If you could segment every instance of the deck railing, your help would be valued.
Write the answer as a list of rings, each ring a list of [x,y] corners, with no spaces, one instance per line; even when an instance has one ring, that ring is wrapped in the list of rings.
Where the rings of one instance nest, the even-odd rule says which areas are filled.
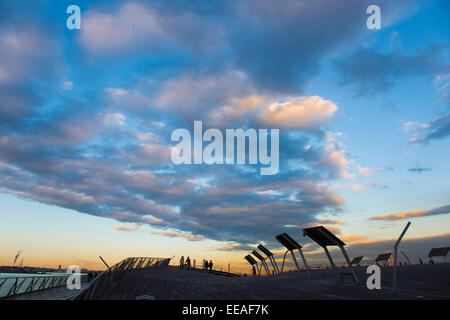
[[[105,288],[110,288],[113,283],[124,275],[130,272],[168,266],[171,259],[169,258],[138,257],[131,257],[123,260],[113,266],[99,276],[86,288],[75,297],[74,300],[95,299],[96,295],[106,290]]]
[[[46,275],[26,276],[12,276],[10,277],[6,276],[0,279],[0,299],[17,295],[58,287],[65,286],[69,277],[74,274],[67,273],[69,274],[49,275],[51,274]],[[81,281],[87,281],[87,275],[81,274]]]

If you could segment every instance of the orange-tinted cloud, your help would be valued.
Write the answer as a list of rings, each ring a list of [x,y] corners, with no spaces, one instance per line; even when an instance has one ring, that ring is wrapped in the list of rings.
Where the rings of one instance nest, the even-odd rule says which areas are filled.
[[[114,227],[115,230],[122,231],[129,231],[133,232],[137,231],[137,230],[139,226],[140,225],[135,223],[130,226],[119,225]]]
[[[246,251],[253,250],[254,248],[254,247],[237,243],[231,243],[233,244],[228,244],[223,246],[217,247],[213,247],[213,249],[221,251]]]
[[[152,225],[161,225],[165,224],[162,219],[156,218],[147,218],[143,220],[145,222]]]
[[[326,219],[318,218],[317,221],[323,224],[334,224],[343,225],[347,225],[347,223],[340,220],[334,219]]]
[[[310,129],[327,122],[333,117],[338,108],[334,103],[328,100],[325,100],[318,96],[313,96],[311,97],[300,97],[293,100],[280,103],[276,102],[269,105],[263,112],[263,122],[274,124],[281,128],[295,128]]]
[[[172,237],[178,237],[185,238],[192,241],[196,241],[203,240],[204,238],[200,236],[184,233],[173,231],[147,231],[147,233],[151,234],[167,236]]]
[[[427,210],[419,210],[404,212],[395,213],[386,215],[382,215],[374,216],[367,219],[369,220],[396,220],[408,218],[410,217],[427,216],[435,215],[444,214],[450,213],[450,205],[445,205],[447,206],[443,206]]]
[[[342,230],[338,227],[332,226],[326,226],[327,229],[332,232],[340,235],[341,233],[342,235]]]
[[[226,245],[222,247],[216,249],[220,250],[225,251],[237,250],[241,249],[242,244],[233,244],[229,245]]]
[[[352,242],[364,240],[368,239],[370,237],[362,235],[354,234],[355,235],[344,236],[346,235],[341,236],[340,239],[341,240],[345,242]]]

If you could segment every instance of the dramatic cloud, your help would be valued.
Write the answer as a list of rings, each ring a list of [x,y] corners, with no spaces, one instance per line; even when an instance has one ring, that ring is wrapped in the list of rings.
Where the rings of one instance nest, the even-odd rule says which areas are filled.
[[[365,10],[370,1],[286,1],[281,2],[245,0],[238,2],[194,2],[138,1],[103,3],[91,1],[83,11],[82,30],[65,30],[63,18],[51,24],[56,14],[46,5],[41,9],[34,5],[28,10],[37,16],[18,15],[13,4],[0,4],[0,56],[0,190],[20,197],[119,221],[116,230],[130,231],[152,226],[150,233],[190,240],[214,239],[230,244],[230,248],[243,248],[258,241],[274,242],[273,235],[288,230],[289,226],[303,226],[318,222],[317,217],[339,215],[345,210],[345,199],[331,187],[335,179],[353,179],[358,171],[364,175],[381,170],[358,166],[343,144],[344,133],[328,127],[346,106],[315,91],[304,92],[307,84],[317,75],[325,58],[342,50],[369,31],[365,27]],[[280,172],[273,176],[259,176],[259,165],[215,166],[176,166],[170,161],[171,133],[176,127],[190,128],[193,120],[204,120],[205,127],[280,128]],[[360,49],[353,56],[360,66],[367,54],[388,64],[401,63],[391,76],[401,76],[405,63],[422,65],[417,72],[434,72],[434,63],[425,55],[401,55],[394,58]],[[388,26],[408,1],[384,1],[383,16]],[[336,63],[343,76],[359,81],[364,78],[347,58]],[[445,136],[446,119],[429,124],[430,140]],[[383,85],[386,80],[375,64],[375,78],[366,83]],[[321,222],[340,225],[340,221],[329,218]],[[360,183],[351,183],[353,190],[360,190]],[[341,233],[340,229],[332,225],[333,232]],[[30,24],[38,18],[39,25]]]
[[[446,214],[450,213],[450,205],[446,205],[446,206],[437,207],[432,209],[426,210],[418,210],[414,211],[402,212],[392,214],[384,215],[373,216],[368,219],[371,220],[395,220],[404,219],[412,217],[419,217],[437,215]]]
[[[219,166],[215,168],[201,167],[188,171],[184,170],[176,171],[167,158],[159,158],[167,149],[164,144],[152,143],[153,135],[138,134],[143,139],[151,139],[142,145],[130,145],[125,148],[113,148],[99,149],[94,143],[92,151],[86,146],[82,150],[84,155],[66,151],[66,147],[45,149],[42,144],[33,146],[15,138],[3,137],[0,141],[0,161],[6,163],[0,169],[0,182],[3,189],[23,197],[91,214],[115,219],[119,221],[151,225],[155,227],[176,229],[191,236],[180,236],[190,240],[200,237],[246,243],[264,239],[273,241],[271,234],[284,231],[286,225],[301,225],[314,221],[314,216],[322,212],[338,213],[344,200],[317,176],[300,171],[288,170],[276,176],[263,179],[251,170],[243,174],[238,168]],[[107,122],[124,122],[122,117],[110,113]],[[149,170],[149,165],[157,165],[156,169],[165,167],[170,170]],[[95,151],[102,158],[86,156]],[[164,231],[162,235],[175,236]],[[321,170],[336,170],[328,167]],[[269,225],[272,232],[266,232]],[[204,179],[208,182],[199,183]]]

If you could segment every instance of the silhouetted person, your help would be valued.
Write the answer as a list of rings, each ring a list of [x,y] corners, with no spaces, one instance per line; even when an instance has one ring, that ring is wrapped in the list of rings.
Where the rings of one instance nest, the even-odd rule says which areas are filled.
[[[189,257],[187,257],[186,262],[187,269],[190,269],[191,263],[191,261]]]
[[[254,265],[253,264],[252,269],[253,276],[256,276],[256,269]]]
[[[204,260],[204,269],[207,270],[209,266],[209,265],[207,260]]]
[[[209,268],[211,272],[212,270],[213,264],[212,260],[210,260],[209,264]]]
[[[184,265],[184,256],[181,256],[180,260],[179,261],[180,265],[180,269],[183,269]]]

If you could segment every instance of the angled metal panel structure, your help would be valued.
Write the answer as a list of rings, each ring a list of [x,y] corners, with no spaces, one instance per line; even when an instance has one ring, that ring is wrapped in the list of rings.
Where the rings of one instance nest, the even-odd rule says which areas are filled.
[[[348,265],[352,276],[355,283],[358,283],[359,281],[354,271],[350,260],[344,248],[345,243],[343,242],[323,226],[317,226],[319,227],[303,228],[304,236],[306,235],[309,237],[323,248],[334,271],[338,275],[338,280],[342,280],[339,277],[347,273],[342,273],[338,274],[335,265],[329,252],[326,246],[338,246],[341,250]]]
[[[244,258],[249,264],[253,266],[256,265],[256,271],[257,269],[259,276],[260,274],[260,267],[258,265],[257,261],[250,255],[246,255]]]
[[[298,271],[301,271],[294,253],[294,249],[299,251],[304,264],[308,274],[310,274],[310,270],[302,251],[302,246],[299,244],[291,237],[286,233],[281,233],[283,234],[278,235],[275,237],[287,250],[284,255],[283,262],[281,269],[281,272],[283,272],[286,256],[288,252],[290,252],[294,261]]]
[[[256,264],[257,266],[257,262],[252,256],[248,255],[243,258],[248,261],[252,266]]]
[[[110,268],[110,272],[117,272],[132,271],[146,269],[163,266],[168,266],[170,259],[166,258],[162,258],[140,257],[131,257],[122,261],[115,265]]]
[[[255,257],[261,261],[261,264],[258,270],[258,273],[261,274],[262,267],[264,267],[265,271],[266,271],[267,275],[270,275],[270,271],[265,261],[265,259],[260,253],[255,250],[253,250],[252,253]]]
[[[328,246],[345,246],[345,243],[343,242],[327,229],[326,228],[322,226],[317,226],[319,227],[315,227],[307,228],[303,229],[304,233],[321,246],[323,247]]]
[[[447,256],[449,251],[450,251],[450,247],[443,247],[441,248],[432,248],[429,253],[428,256],[431,260],[432,257],[443,257],[444,259],[444,264]]]
[[[351,262],[352,265],[356,265],[355,264],[359,266],[359,264],[362,260],[365,257],[363,256],[357,256],[359,257],[354,257]]]
[[[248,255],[244,257],[251,265],[254,265],[258,263],[256,261],[252,256]]]
[[[273,256],[273,253],[268,249],[261,244],[260,244],[256,247],[260,250],[267,256]]]
[[[375,260],[376,263],[382,262],[386,263],[389,259],[391,257],[392,253],[382,253],[384,254],[379,254]]]
[[[273,253],[268,249],[261,244],[260,244],[256,247],[260,250],[265,254],[270,261],[274,272],[278,274],[279,272],[279,270],[275,260],[273,256]]]

